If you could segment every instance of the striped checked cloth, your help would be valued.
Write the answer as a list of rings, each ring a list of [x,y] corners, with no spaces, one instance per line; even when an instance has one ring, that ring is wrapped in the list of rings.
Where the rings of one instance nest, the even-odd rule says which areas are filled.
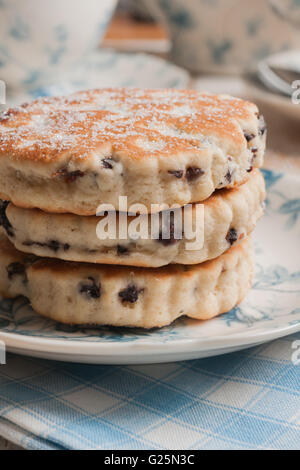
[[[0,435],[26,449],[104,449],[108,450],[127,449],[185,449],[300,449],[300,366],[292,362],[293,342],[300,339],[300,333],[258,347],[219,357],[190,361],[157,365],[137,366],[101,366],[63,363],[8,355],[7,364],[0,366]]]

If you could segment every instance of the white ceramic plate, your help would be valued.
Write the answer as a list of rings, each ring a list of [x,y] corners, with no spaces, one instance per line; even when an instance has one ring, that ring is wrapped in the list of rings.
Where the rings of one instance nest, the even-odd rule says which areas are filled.
[[[95,329],[69,328],[40,317],[32,311],[24,298],[0,301],[0,339],[4,341],[9,351],[27,355],[60,360],[101,364],[142,364],[174,361],[211,356],[230,352],[259,344],[300,330],[300,179],[295,177],[268,171],[264,171],[268,192],[265,217],[260,221],[255,232],[255,240],[257,259],[256,275],[253,288],[243,303],[228,313],[210,321],[200,322],[181,318],[169,327],[150,331],[144,331],[139,329],[103,328]]]
[[[188,73],[178,66],[171,64],[165,60],[151,55],[141,53],[137,54],[123,53],[107,50],[101,50],[88,55],[84,60],[82,60],[68,69],[62,68],[59,72],[52,76],[48,74],[44,76],[41,74],[39,83],[30,84],[21,92],[10,94],[8,88],[7,104],[12,105],[27,101],[43,96],[68,94],[78,90],[94,88],[124,86],[128,87],[155,88],[184,88],[188,86],[190,78]]]

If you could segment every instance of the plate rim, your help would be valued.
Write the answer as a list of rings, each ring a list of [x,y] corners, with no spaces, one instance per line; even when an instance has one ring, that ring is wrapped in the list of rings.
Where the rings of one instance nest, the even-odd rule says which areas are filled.
[[[91,355],[94,355],[100,358],[108,356],[113,357],[117,357],[124,354],[128,356],[134,356],[138,352],[143,352],[144,356],[163,354],[171,355],[185,352],[202,352],[221,349],[237,346],[249,345],[261,342],[265,342],[295,333],[300,331],[300,320],[299,323],[291,324],[283,324],[281,328],[278,323],[270,329],[264,329],[254,328],[249,335],[249,329],[245,335],[245,331],[222,336],[218,335],[210,338],[186,338],[158,343],[149,340],[141,343],[131,342],[118,342],[114,341],[110,342],[72,341],[66,341],[62,339],[27,336],[20,335],[16,333],[4,332],[0,332],[0,338],[5,344],[8,351],[12,348],[51,354],[62,354],[72,356],[79,355],[83,357]],[[267,324],[267,321],[259,324]],[[77,348],[77,352],[73,350]]]

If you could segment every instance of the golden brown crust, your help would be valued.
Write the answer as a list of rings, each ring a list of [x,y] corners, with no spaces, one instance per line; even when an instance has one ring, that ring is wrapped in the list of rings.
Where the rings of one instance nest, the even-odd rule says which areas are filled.
[[[110,278],[134,275],[152,278],[155,277],[157,280],[175,276],[185,278],[191,277],[198,271],[202,272],[207,271],[208,275],[210,271],[214,271],[221,263],[224,269],[231,265],[232,261],[247,251],[250,243],[248,239],[245,240],[232,248],[222,255],[222,259],[218,258],[195,265],[181,265],[177,264],[169,265],[157,268],[131,267],[127,266],[105,265],[104,264],[98,265],[86,263],[70,262],[52,258],[40,259],[31,266],[31,270],[38,272],[49,272],[65,276],[71,273],[78,275],[86,273],[98,272],[105,275],[106,278]],[[0,249],[2,249],[1,244]]]
[[[120,200],[121,196],[126,196],[128,205],[142,204],[141,213],[152,213],[164,210],[166,205],[184,204],[206,200],[217,189],[234,186],[244,181],[250,168],[262,166],[265,147],[265,125],[254,104],[225,95],[211,95],[192,90],[144,90],[123,88],[95,90],[77,93],[68,97],[44,99],[0,113],[0,192],[2,197],[21,207],[38,208],[47,212],[95,215],[100,204],[111,204],[115,210],[125,211]]]
[[[11,158],[34,161],[46,164],[54,160],[64,160],[66,154],[71,153],[72,160],[90,158],[93,152],[100,151],[109,154],[115,153],[133,159],[139,159],[151,156],[166,157],[177,152],[200,151],[205,137],[211,137],[234,144],[237,152],[241,151],[246,144],[240,123],[249,121],[257,110],[256,106],[249,102],[233,98],[227,99],[221,95],[202,94],[194,90],[143,90],[122,88],[85,91],[63,98],[45,98],[5,111],[0,117],[0,156],[9,154]],[[165,135],[163,126],[174,129],[175,135]]]

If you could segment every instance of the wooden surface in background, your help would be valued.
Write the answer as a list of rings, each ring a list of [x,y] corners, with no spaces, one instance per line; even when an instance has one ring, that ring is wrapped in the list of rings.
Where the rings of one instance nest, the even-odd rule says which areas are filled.
[[[106,46],[108,41],[117,41],[121,39],[130,40],[140,40],[138,39],[157,40],[159,39],[164,40],[169,38],[166,32],[163,27],[156,23],[146,22],[138,22],[131,18],[124,15],[120,16],[117,16],[113,18],[111,23],[107,30],[107,31],[102,42],[102,46]]]
[[[170,48],[170,42],[166,30],[159,24],[152,22],[147,22],[137,21],[123,14],[114,17],[99,47],[114,49],[121,52],[146,52],[156,54],[165,58]]]

